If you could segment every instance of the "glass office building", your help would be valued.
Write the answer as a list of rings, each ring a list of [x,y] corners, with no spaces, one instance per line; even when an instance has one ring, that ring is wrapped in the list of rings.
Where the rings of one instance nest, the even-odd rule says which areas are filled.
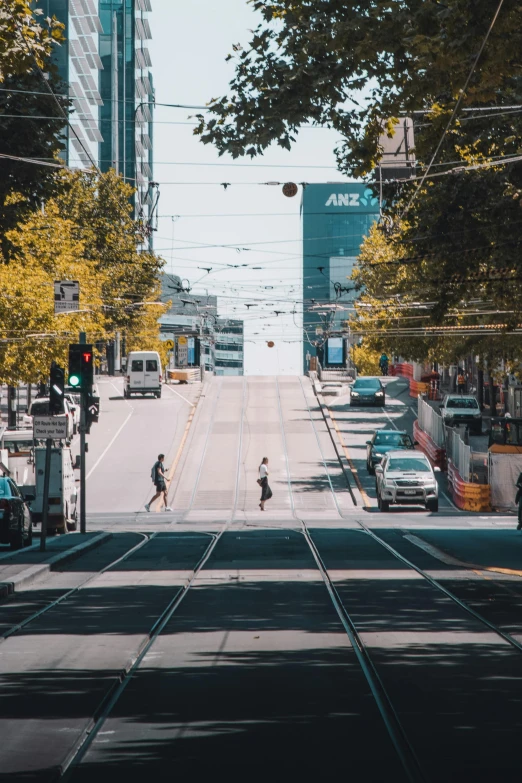
[[[70,117],[70,125],[64,128],[65,144],[64,158],[68,165],[75,168],[88,168],[94,165],[99,166],[99,149],[102,138],[99,126],[98,108],[102,102],[99,90],[99,74],[102,64],[99,54],[99,35],[102,29],[98,13],[98,0],[39,0],[38,5],[46,16],[54,16],[65,25],[65,42],[55,49],[54,59],[60,75],[68,89],[73,105],[73,111]]]
[[[218,319],[216,324],[214,337],[215,341],[215,374],[222,376],[242,376],[244,373],[244,325],[243,321],[235,319]]]
[[[347,318],[353,304],[354,295],[349,278],[353,270],[363,239],[380,214],[378,200],[367,185],[359,183],[308,184],[303,193],[302,211],[303,219],[303,317],[304,330],[303,349],[304,367],[306,371],[306,354],[316,356],[316,349],[313,343],[318,336],[315,332],[324,329],[327,320],[333,329],[340,329],[341,322]],[[330,317],[324,314],[332,311],[321,306],[334,303],[340,305]]]
[[[153,179],[152,120],[152,107],[154,95],[150,56],[147,43],[152,38],[147,14],[152,10],[150,0],[99,0],[99,12],[103,31],[100,35],[100,55],[103,69],[100,73],[100,92],[103,103],[99,110],[101,132],[103,139],[100,146],[100,167],[104,172],[113,167],[137,188],[136,203],[136,215],[143,214],[146,221],[151,212],[154,196],[151,185]]]

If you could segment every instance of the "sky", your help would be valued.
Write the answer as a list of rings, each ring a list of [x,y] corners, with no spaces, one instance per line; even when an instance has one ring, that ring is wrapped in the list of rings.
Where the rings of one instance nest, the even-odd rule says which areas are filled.
[[[219,315],[245,320],[245,373],[249,375],[298,374],[301,370],[301,301],[302,253],[300,208],[302,188],[293,199],[285,197],[280,186],[258,184],[268,182],[323,182],[347,180],[337,172],[333,150],[339,135],[326,128],[303,128],[291,152],[274,147],[256,159],[219,157],[215,148],[202,144],[194,134],[194,111],[157,106],[154,117],[154,180],[160,184],[159,225],[154,239],[156,252],[166,260],[165,270],[190,281],[193,293],[218,294]],[[234,43],[246,44],[260,17],[245,0],[191,0],[186,4],[169,0],[152,0],[153,11],[149,16],[153,36],[150,46],[157,103],[171,103],[201,106],[227,93],[228,82],[234,77],[234,61],[224,62]],[[226,190],[219,184],[224,181],[232,184]],[[287,314],[276,316],[273,310],[283,310]],[[200,267],[212,268],[210,273]]]

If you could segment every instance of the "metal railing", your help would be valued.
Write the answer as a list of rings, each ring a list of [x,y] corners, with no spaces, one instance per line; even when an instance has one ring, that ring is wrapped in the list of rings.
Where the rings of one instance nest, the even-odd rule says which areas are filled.
[[[444,427],[442,418],[432,406],[430,406],[419,394],[418,401],[418,422],[422,430],[428,434],[438,447],[444,448],[445,444],[445,438]]]

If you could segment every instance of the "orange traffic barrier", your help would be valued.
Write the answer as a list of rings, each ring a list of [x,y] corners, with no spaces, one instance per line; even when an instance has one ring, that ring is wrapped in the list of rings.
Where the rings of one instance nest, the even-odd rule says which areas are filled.
[[[460,510],[474,511],[478,512],[491,510],[491,490],[490,485],[472,483],[464,481],[454,464],[448,459],[448,481],[455,504]]]
[[[421,428],[417,420],[414,420],[413,431],[414,439],[422,451],[426,454],[433,465],[438,467],[442,470],[446,470],[446,452],[444,448],[438,446],[428,434],[423,430]]]
[[[391,366],[390,371],[390,375],[402,377],[409,379],[409,397],[417,398],[419,394],[427,394],[429,390],[429,385],[430,384],[414,380],[413,375],[413,365],[406,363],[398,363]]]

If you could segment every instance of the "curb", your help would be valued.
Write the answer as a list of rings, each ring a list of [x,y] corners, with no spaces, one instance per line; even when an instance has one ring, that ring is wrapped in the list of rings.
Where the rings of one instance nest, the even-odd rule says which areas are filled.
[[[53,570],[54,566],[73,560],[88,551],[97,547],[112,537],[112,533],[104,532],[86,542],[81,543],[72,549],[58,553],[43,563],[36,564],[15,575],[8,581],[0,582],[0,598],[5,598],[19,590],[23,586],[31,583],[45,573]]]
[[[364,499],[362,495],[358,502],[353,490],[360,490],[357,482],[357,478],[353,471],[351,466],[346,456],[343,452],[340,445],[337,440],[333,431],[333,424],[326,404],[322,396],[318,390],[315,382],[313,382],[313,389],[317,399],[329,434],[336,454],[347,483],[354,505],[357,506],[361,501],[364,508]],[[356,487],[352,487],[351,477],[355,480]]]

